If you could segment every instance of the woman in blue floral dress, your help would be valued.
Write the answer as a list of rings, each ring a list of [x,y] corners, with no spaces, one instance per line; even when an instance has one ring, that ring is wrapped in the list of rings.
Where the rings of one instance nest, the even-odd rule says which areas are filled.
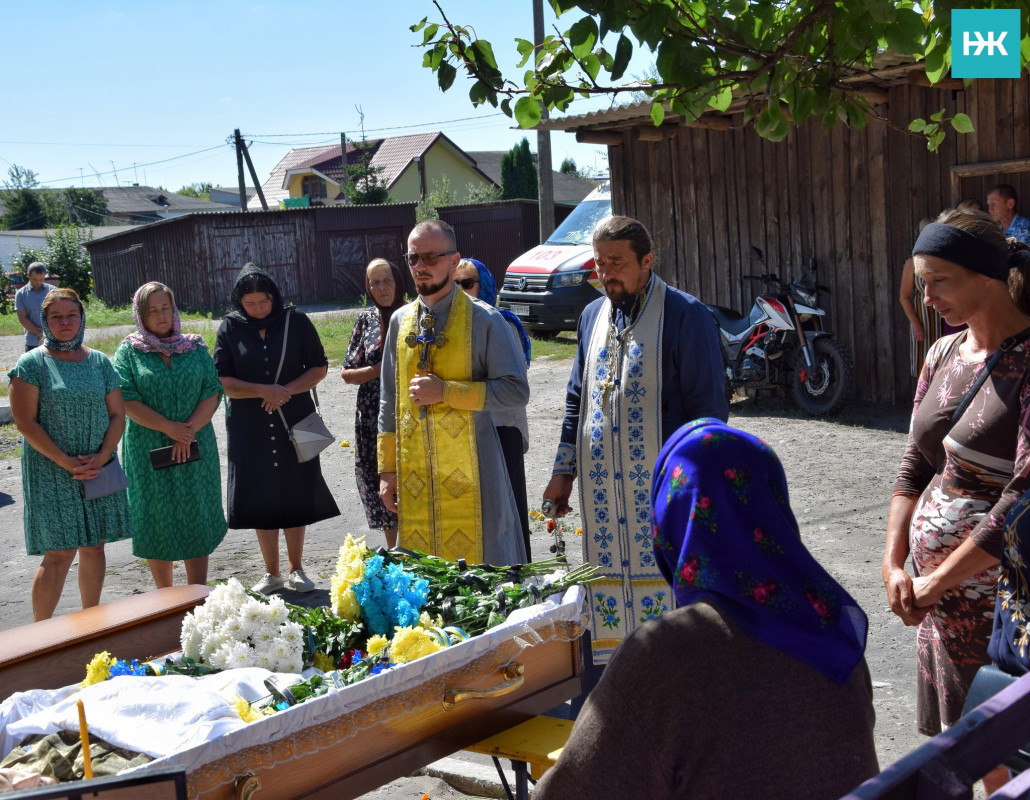
[[[68,572],[77,554],[79,590],[83,608],[99,605],[106,569],[105,544],[132,537],[133,529],[125,489],[94,499],[85,499],[82,483],[96,478],[101,468],[113,458],[125,424],[125,413],[117,374],[106,355],[83,346],[86,315],[76,292],[65,287],[49,292],[42,309],[43,346],[24,354],[11,372],[10,402],[13,419],[24,439],[22,462],[25,536],[28,554],[44,556],[32,582],[33,620],[50,619],[59,601]]]
[[[400,270],[386,259],[376,258],[371,261],[366,270],[366,292],[374,304],[358,315],[340,376],[346,383],[358,386],[355,426],[355,477],[370,529],[383,530],[386,546],[392,548],[397,544],[397,516],[383,505],[379,493],[379,473],[376,449],[380,395],[380,375],[383,343],[386,329],[393,312],[403,305],[404,283]]]

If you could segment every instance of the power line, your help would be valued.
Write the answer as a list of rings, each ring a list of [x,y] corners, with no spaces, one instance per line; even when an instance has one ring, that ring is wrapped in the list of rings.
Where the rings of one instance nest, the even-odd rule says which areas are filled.
[[[229,146],[223,142],[215,146],[210,147],[184,154],[154,161],[145,163],[137,163],[135,167],[143,167],[152,166],[178,160]],[[48,179],[40,183],[57,183],[78,180],[82,176],[73,176],[64,178],[52,179]],[[98,178],[103,175],[108,175],[117,174],[118,171],[114,170],[101,172],[94,171]],[[127,169],[127,166],[121,169]]]
[[[501,112],[497,112],[492,114],[439,121],[369,129],[365,129],[366,132],[378,132],[416,128],[421,128],[448,125],[457,122],[463,122],[488,119],[506,115]],[[361,129],[334,131],[307,133],[275,134],[252,134],[248,133],[242,134],[247,138],[278,138],[320,136],[338,136],[340,132],[349,134],[360,133]]]

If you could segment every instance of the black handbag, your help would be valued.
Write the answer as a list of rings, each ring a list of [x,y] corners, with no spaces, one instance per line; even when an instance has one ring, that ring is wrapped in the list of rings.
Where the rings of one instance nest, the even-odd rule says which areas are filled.
[[[281,409],[277,409],[284,426],[288,432],[290,440],[294,447],[298,461],[302,463],[314,459],[325,449],[335,441],[334,435],[329,431],[319,413],[317,389],[311,388],[315,410],[292,427],[288,426]],[[274,383],[278,384],[280,373],[284,362],[288,337],[289,324],[292,312],[287,311],[281,357],[276,373]]]
[[[97,476],[91,480],[79,481],[86,501],[96,499],[127,489],[129,481],[120,464],[116,454],[112,454],[111,458],[99,471]],[[64,439],[63,431],[56,413],[53,408],[47,389],[47,366],[45,360],[47,356],[43,352],[41,362],[41,380],[43,397],[49,408],[60,437]],[[58,446],[65,450],[61,442],[57,442]]]

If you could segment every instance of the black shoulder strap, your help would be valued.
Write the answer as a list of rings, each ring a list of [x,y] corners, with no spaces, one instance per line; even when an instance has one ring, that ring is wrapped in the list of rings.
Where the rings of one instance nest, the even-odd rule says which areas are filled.
[[[1004,340],[997,351],[993,354],[951,417],[949,428],[953,427],[968,407],[1003,355],[1014,347],[1030,338],[1030,327]]]

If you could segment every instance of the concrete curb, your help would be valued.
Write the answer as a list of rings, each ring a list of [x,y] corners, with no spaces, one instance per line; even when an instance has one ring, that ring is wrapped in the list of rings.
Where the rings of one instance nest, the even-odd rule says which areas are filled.
[[[495,768],[489,759],[486,763],[467,761],[449,757],[438,760],[420,769],[415,774],[441,779],[458,791],[479,797],[503,800],[506,796],[504,789],[500,782]],[[509,784],[513,786],[514,776],[508,774]]]

